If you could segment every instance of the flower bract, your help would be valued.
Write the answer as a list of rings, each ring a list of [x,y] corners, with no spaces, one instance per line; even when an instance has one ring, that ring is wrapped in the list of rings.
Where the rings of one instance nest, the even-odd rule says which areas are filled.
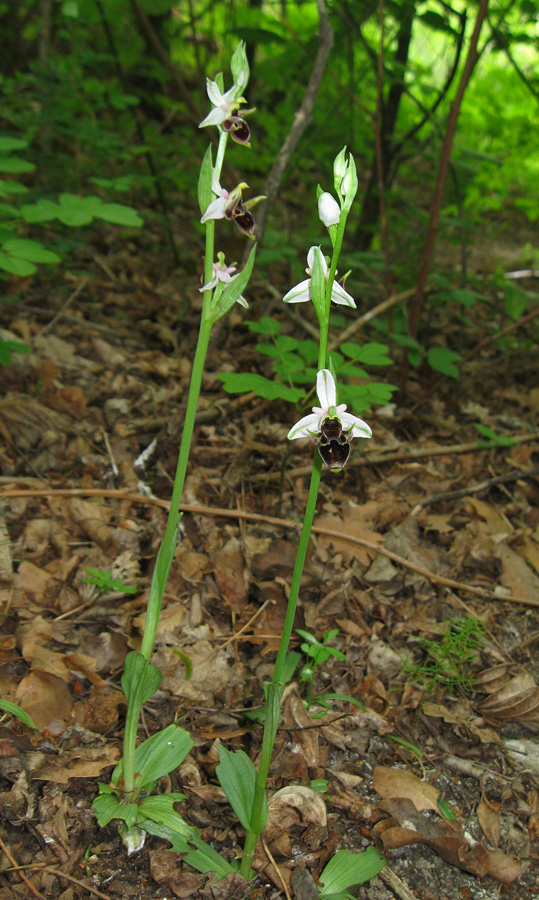
[[[283,297],[283,301],[287,303],[293,303],[304,302],[312,299],[311,290],[311,277],[309,277],[294,287]],[[356,309],[356,303],[350,294],[335,280],[332,287],[331,301],[339,305],[345,305]],[[328,269],[326,261],[323,255],[318,247],[310,247],[307,258],[308,266],[305,271],[309,276],[312,276],[312,270],[316,253],[320,253],[322,268],[326,280],[328,276]]]

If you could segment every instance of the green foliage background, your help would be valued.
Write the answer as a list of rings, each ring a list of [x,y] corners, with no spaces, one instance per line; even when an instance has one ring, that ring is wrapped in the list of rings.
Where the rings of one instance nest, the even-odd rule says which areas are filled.
[[[0,61],[0,89],[4,116],[0,140],[0,277],[30,274],[37,264],[53,265],[91,237],[90,226],[103,221],[129,230],[144,227],[140,245],[162,253],[164,264],[196,274],[195,252],[182,252],[183,234],[200,229],[193,187],[210,135],[196,126],[207,112],[205,77],[227,69],[237,39],[246,40],[252,71],[246,100],[258,109],[250,120],[254,153],[239,147],[224,172],[231,185],[244,178],[259,193],[289,131],[308,84],[319,43],[317,6],[313,0],[194,0],[190,4],[159,0],[23,0],[0,4],[0,21],[6,49]],[[445,346],[439,307],[449,305],[459,319],[486,295],[465,266],[473,243],[507,239],[517,249],[514,266],[536,265],[537,244],[529,238],[539,211],[537,0],[518,0],[512,3],[491,2],[479,45],[481,56],[464,98],[444,200],[438,245],[456,248],[438,268],[438,313],[424,317],[418,341],[407,344],[406,319],[400,310],[371,324],[371,340],[391,340],[394,355],[406,352],[413,367],[425,365],[456,379],[459,348]],[[352,213],[342,270],[353,269],[347,286],[364,309],[385,297],[387,288],[380,230],[374,123],[377,100],[377,67],[381,36],[378,5],[362,0],[326,0],[335,39],[310,122],[287,167],[258,258],[258,266],[282,292],[302,277],[306,250],[322,236],[314,199],[317,182],[326,186],[334,154],[346,143],[356,157],[361,192]],[[384,6],[381,145],[392,287],[401,291],[415,284],[443,133],[463,65],[478,3],[390,0]],[[497,325],[526,311],[529,297],[506,296]],[[494,249],[486,264],[489,275],[501,268]]]

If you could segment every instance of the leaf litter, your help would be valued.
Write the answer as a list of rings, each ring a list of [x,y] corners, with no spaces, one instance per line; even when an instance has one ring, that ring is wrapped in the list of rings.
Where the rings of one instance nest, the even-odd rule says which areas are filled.
[[[283,716],[270,773],[270,820],[256,856],[260,891],[279,892],[301,865],[316,879],[337,847],[356,850],[375,843],[387,856],[394,882],[378,878],[356,889],[359,899],[414,895],[425,899],[478,900],[503,893],[506,900],[528,900],[537,895],[539,732],[539,626],[539,503],[537,478],[526,478],[539,449],[539,440],[494,450],[473,449],[474,429],[465,425],[473,384],[459,398],[442,389],[414,418],[405,408],[373,421],[374,444],[338,478],[325,480],[307,562],[296,626],[319,637],[337,627],[335,646],[347,659],[330,658],[316,671],[313,704],[307,711],[299,666],[283,700]],[[2,833],[37,890],[65,900],[96,890],[111,898],[163,899],[163,890],[177,897],[244,897],[244,886],[231,876],[227,886],[192,872],[156,838],[129,861],[113,828],[98,829],[90,809],[97,779],[105,780],[120,756],[125,706],[118,682],[126,652],[140,646],[148,585],[175,463],[188,371],[191,321],[177,334],[175,288],[161,282],[161,296],[111,291],[93,322],[83,316],[94,300],[79,296],[81,317],[59,318],[54,335],[38,335],[53,313],[20,312],[3,324],[33,346],[10,370],[0,408],[0,542],[2,621],[0,640],[0,693],[33,716],[38,733],[6,714],[0,728],[0,807],[4,821]],[[215,778],[219,745],[245,750],[256,764],[261,740],[255,716],[281,631],[297,541],[296,521],[307,496],[301,449],[292,461],[274,422],[292,411],[255,398],[244,402],[224,394],[211,373],[249,353],[248,334],[233,344],[222,334],[213,348],[191,472],[187,480],[181,538],[167,590],[154,661],[164,673],[163,684],[144,709],[145,735],[181,718],[196,747],[178,772],[162,780],[160,790],[187,793],[184,814],[233,859],[241,834]],[[406,669],[425,664],[425,640],[439,645],[452,622],[465,617],[480,620],[485,634],[469,666],[467,687],[454,690],[446,680],[414,682]],[[492,374],[489,394],[481,389],[481,420],[488,426],[507,386]],[[509,469],[524,476],[477,494],[455,495]],[[532,429],[534,385],[521,385],[518,415]],[[24,896],[16,870],[4,875],[1,899]],[[141,469],[134,466],[157,435],[157,449]],[[102,586],[87,583],[87,569],[103,573]],[[106,586],[116,580],[135,589],[130,595]],[[316,701],[322,695],[352,697],[364,710],[346,700]],[[206,425],[205,412],[219,407],[222,417]],[[89,889],[61,880],[62,871]],[[108,261],[130,264],[120,251]],[[245,452],[243,434],[254,449]]]

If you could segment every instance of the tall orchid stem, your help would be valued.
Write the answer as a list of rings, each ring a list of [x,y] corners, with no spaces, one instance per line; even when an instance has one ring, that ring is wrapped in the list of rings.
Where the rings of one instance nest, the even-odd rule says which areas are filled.
[[[211,302],[211,291],[205,291],[199,334],[192,369],[188,398],[175,478],[165,532],[158,554],[150,586],[142,644],[140,652],[148,662],[153,654],[162,602],[178,539],[178,526],[181,518],[180,505],[185,481],[203,374],[212,326],[208,318]],[[141,711],[141,705],[130,703],[127,710],[123,746],[123,766],[124,792],[127,798],[132,797],[135,785],[135,767],[134,763],[137,734]],[[205,267],[206,282],[211,279],[214,252],[215,222],[210,220],[206,226]]]
[[[284,688],[283,677],[284,667],[295,618],[301,582],[315,511],[321,477],[322,460],[319,454],[315,452],[307,502],[290,589],[283,630],[271,684],[266,685],[267,711],[252,809],[251,820],[252,830],[247,831],[240,869],[240,873],[245,879],[250,879],[252,861],[258,837],[264,825],[262,817],[268,773],[279,720],[280,700]]]

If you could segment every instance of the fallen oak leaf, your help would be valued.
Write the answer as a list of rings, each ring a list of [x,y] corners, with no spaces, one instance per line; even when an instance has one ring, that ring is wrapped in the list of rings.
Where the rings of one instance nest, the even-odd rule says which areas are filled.
[[[383,797],[388,799],[399,798],[405,798],[411,801],[417,811],[428,809],[438,812],[439,791],[434,786],[422,781],[407,769],[397,769],[389,767],[376,766],[373,773],[373,786],[375,791]]]

